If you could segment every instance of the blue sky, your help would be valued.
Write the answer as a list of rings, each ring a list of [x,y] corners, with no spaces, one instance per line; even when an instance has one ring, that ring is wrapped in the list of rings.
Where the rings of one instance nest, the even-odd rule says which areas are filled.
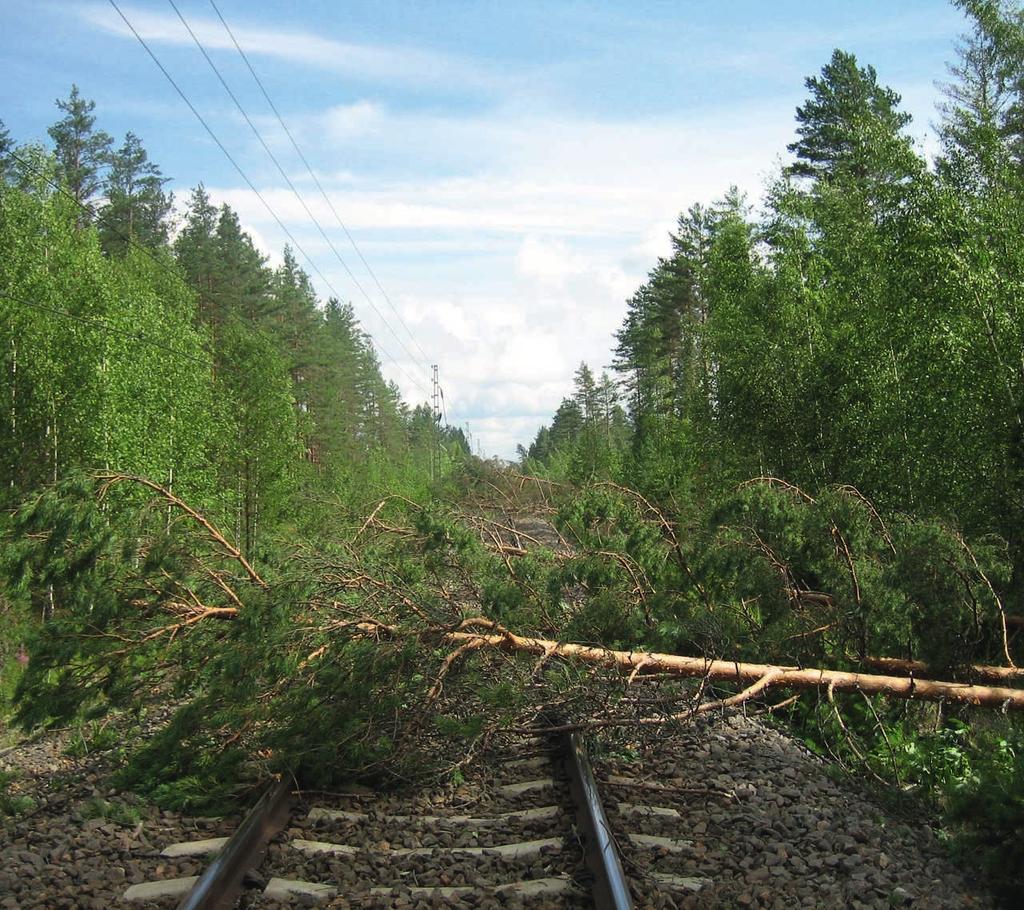
[[[380,348],[385,371],[414,403],[430,384],[419,346],[440,366],[450,420],[469,424],[484,453],[510,457],[555,410],[582,358],[598,369],[607,364],[626,300],[667,245],[667,232],[689,204],[714,200],[734,182],[756,202],[765,179],[784,161],[806,77],[818,72],[836,46],[853,52],[902,95],[914,135],[927,151],[940,82],[965,24],[961,13],[945,2],[636,2],[365,2],[217,0],[226,18],[393,304],[417,338],[413,344],[345,238],[283,135],[207,0],[177,0],[182,11],[366,292],[359,291],[309,220],[164,0],[124,0],[123,10],[336,290],[352,303]],[[198,181],[237,210],[257,244],[275,261],[287,239],[106,2],[0,2],[0,116],[18,141],[42,140],[72,82],[97,103],[97,125],[118,137],[132,129],[169,177],[180,203]],[[370,301],[388,318],[410,357],[375,313]]]

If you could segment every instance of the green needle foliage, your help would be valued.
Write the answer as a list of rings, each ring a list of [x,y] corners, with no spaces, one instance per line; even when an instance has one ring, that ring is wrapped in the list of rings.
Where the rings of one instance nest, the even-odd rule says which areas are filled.
[[[168,806],[200,812],[224,808],[272,771],[294,774],[307,786],[326,788],[351,778],[392,783],[450,771],[481,738],[512,722],[523,723],[532,659],[470,655],[446,684],[451,647],[442,636],[470,616],[542,634],[555,634],[547,601],[552,558],[546,551],[520,558],[513,574],[498,553],[488,550],[455,506],[425,506],[394,496],[363,511],[338,512],[329,539],[266,548],[250,561],[203,515],[161,488],[116,474],[94,480],[75,476],[29,499],[17,512],[8,533],[4,573],[11,598],[53,600],[52,619],[36,626],[27,643],[31,660],[15,691],[17,723],[27,727],[101,717],[115,708],[139,713],[155,706],[173,706],[171,721],[147,740],[130,747],[117,780]]]
[[[60,611],[78,609],[68,591],[92,604],[97,623],[145,622],[146,610],[133,617],[102,592],[118,571],[107,558],[117,549],[125,560],[153,567],[142,583],[163,592],[166,572],[178,579],[171,540],[141,543],[108,512],[90,514],[66,485],[94,471],[141,475],[169,489],[208,516],[249,557],[272,552],[286,536],[317,540],[355,502],[393,492],[424,501],[430,494],[432,460],[448,473],[469,452],[462,432],[439,427],[425,404],[411,410],[383,375],[373,347],[348,304],[319,301],[307,276],[287,249],[280,268],[271,269],[228,205],[216,207],[201,185],[193,192],[179,230],[173,230],[166,179],[133,132],[115,151],[111,137],[96,128],[96,106],[73,87],[69,99],[58,102],[61,118],[48,132],[55,146],[19,145],[0,127],[0,503],[2,527],[15,535],[60,532],[34,562],[20,560],[18,543],[2,559],[21,573],[0,579],[0,689],[5,703],[22,667],[34,624],[69,621]],[[110,647],[112,666],[88,665],[68,651],[62,670],[45,679],[30,668],[27,683],[65,692],[69,702],[88,700],[101,679],[108,688],[136,668],[122,666]],[[133,598],[158,597],[148,589],[122,593]],[[48,664],[51,658],[30,654],[32,664]]]
[[[680,216],[671,251],[627,302],[610,375],[579,365],[572,392],[521,455],[524,470],[545,480],[515,479],[468,459],[462,433],[439,428],[429,407],[404,404],[348,304],[320,300],[291,250],[271,269],[233,212],[196,187],[178,230],[171,230],[164,175],[131,132],[116,153],[110,136],[95,129],[94,106],[73,88],[49,134],[55,147],[18,146],[0,125],[0,668],[24,727],[172,705],[171,722],[127,758],[120,780],[166,804],[198,811],[228,804],[272,770],[327,788],[341,780],[406,781],[428,773],[459,779],[461,763],[483,742],[548,710],[589,718],[612,676],[495,649],[453,647],[450,631],[465,628],[791,665],[870,670],[878,657],[918,662],[934,677],[984,682],[985,665],[1024,661],[1013,632],[1024,619],[1024,14],[1008,3],[963,0],[972,28],[951,71],[936,161],[925,161],[910,139],[899,96],[850,53],[836,49],[797,110],[793,160],[770,180],[756,209],[735,189]],[[976,711],[826,694],[790,705],[785,720],[814,749],[929,801],[1009,897],[1022,853],[1022,722]],[[524,545],[508,523],[552,516],[558,531]]]
[[[1024,662],[1014,631],[1024,619],[1024,284],[1024,130],[1024,13],[1017,2],[957,2],[971,23],[950,69],[935,161],[925,160],[911,140],[898,93],[879,83],[876,71],[840,48],[806,84],[807,98],[796,110],[793,159],[768,181],[757,212],[733,187],[711,206],[695,205],[680,217],[671,255],[659,261],[627,304],[613,364],[625,407],[620,434],[587,437],[582,422],[593,385],[590,370],[576,371],[575,391],[522,454],[522,469],[560,482],[610,481],[635,488],[674,530],[675,539],[637,532],[637,525],[665,526],[639,499],[608,487],[587,486],[561,515],[585,550],[560,569],[567,581],[579,581],[590,597],[571,628],[582,637],[754,660],[871,670],[870,657],[915,659],[935,678],[977,679],[972,665]],[[943,711],[936,715],[839,697],[810,710],[804,702],[792,709],[790,721],[817,749],[929,796],[967,842],[981,848],[1005,885],[1019,854],[1021,814],[1011,783],[1021,774],[1018,720],[994,730],[972,712]],[[1001,807],[982,819],[982,805]]]

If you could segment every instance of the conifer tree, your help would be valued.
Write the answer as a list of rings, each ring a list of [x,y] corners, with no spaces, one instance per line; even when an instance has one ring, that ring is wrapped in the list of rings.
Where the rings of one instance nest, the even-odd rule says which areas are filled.
[[[584,414],[578,402],[572,398],[565,398],[555,413],[550,429],[550,437],[553,450],[567,449],[573,446],[579,438],[584,422]]]
[[[95,118],[92,112],[95,108],[95,102],[82,98],[76,85],[72,85],[69,97],[65,100],[57,99],[56,104],[65,116],[47,130],[54,143],[59,176],[77,202],[86,207],[90,207],[102,185],[101,169],[109,164],[112,139],[106,132],[94,130]],[[86,221],[83,215],[79,223]]]
[[[8,173],[11,159],[10,154],[14,148],[14,142],[4,124],[0,119],[0,182],[5,182],[8,178]]]
[[[308,406],[306,382],[312,362],[311,349],[311,338],[319,319],[316,296],[309,277],[299,265],[290,247],[285,246],[282,265],[274,272],[271,282],[271,292],[273,299],[273,310],[269,317],[270,328],[278,339],[283,353],[287,359],[290,371],[296,390],[296,399],[302,409]]]
[[[364,354],[365,341],[351,306],[332,298],[326,305],[322,319],[311,339],[311,356],[308,370],[307,399],[314,426],[310,433],[318,463],[337,474],[343,473],[366,456],[370,434],[359,391],[367,381],[363,374],[368,364]]]
[[[199,184],[192,192],[188,205],[184,223],[174,243],[174,249],[177,260],[198,296],[200,317],[209,325],[216,326],[223,323],[225,314],[219,311],[215,305],[215,291],[218,260],[214,236],[217,225],[217,211],[203,185]]]
[[[913,152],[902,130],[910,122],[910,115],[897,109],[901,98],[893,89],[878,85],[876,70],[871,66],[859,67],[853,54],[836,49],[819,76],[810,77],[805,81],[811,97],[796,112],[798,140],[788,146],[798,159],[788,169],[792,175],[828,182],[845,180],[864,185],[889,182],[906,178],[913,169]]]
[[[941,85],[946,99],[938,106],[943,116],[941,130],[944,140],[963,146],[970,143],[972,135],[981,127],[998,131],[1002,129],[1011,99],[1007,62],[993,35],[988,32],[976,21],[972,32],[961,39],[957,47],[958,61],[947,66],[951,80]]]
[[[127,132],[122,147],[109,156],[109,169],[103,184],[106,202],[100,211],[99,224],[101,241],[106,252],[123,253],[132,241],[150,248],[162,246],[168,241],[168,219],[171,212],[173,200],[162,188],[169,178],[163,177],[159,167],[150,160],[138,137],[133,132]]]
[[[254,246],[249,235],[242,230],[237,214],[225,205],[218,210],[212,203],[204,187],[200,184],[191,194],[184,224],[174,243],[175,256],[198,294],[200,318],[213,332],[215,345],[225,326],[233,320],[241,320],[253,327],[272,330],[277,306],[270,292],[271,277],[263,256]]]
[[[591,427],[597,423],[597,389],[593,374],[590,368],[585,362],[581,362],[574,376],[574,400],[578,407],[585,425]]]
[[[273,304],[269,294],[270,276],[263,254],[255,247],[250,236],[242,229],[237,213],[224,204],[219,211],[213,245],[215,252],[212,298],[212,308],[222,315],[231,313],[253,325],[268,327]]]

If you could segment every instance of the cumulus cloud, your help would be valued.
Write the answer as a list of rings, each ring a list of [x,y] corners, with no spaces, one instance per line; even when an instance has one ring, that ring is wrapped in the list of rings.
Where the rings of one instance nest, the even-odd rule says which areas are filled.
[[[517,267],[520,273],[536,280],[539,284],[562,289],[569,278],[585,273],[589,263],[584,256],[573,253],[563,240],[548,240],[529,234],[522,243],[517,254]]]
[[[328,134],[333,152],[342,154],[348,142],[384,155],[414,134],[421,159],[443,158],[446,148],[463,149],[462,174],[436,174],[426,167],[413,177],[380,175],[369,181],[345,173],[324,182],[332,203],[381,275],[390,296],[432,362],[440,362],[450,419],[478,426],[485,451],[511,458],[517,443],[527,443],[571,388],[572,373],[582,359],[598,369],[608,366],[625,303],[659,255],[669,252],[668,234],[680,212],[695,201],[710,201],[736,182],[756,195],[762,171],[788,140],[787,117],[763,105],[741,117],[609,122],[509,109],[459,117],[394,111],[375,102],[328,109],[297,123],[307,145]],[[411,401],[423,400],[428,366],[405,356],[311,225],[292,229],[340,293],[349,294],[365,326],[384,351],[384,369]],[[272,249],[285,241],[252,191],[228,186],[210,189],[217,200],[229,202]],[[283,220],[294,227],[307,221],[303,207],[288,189],[270,183],[259,190]],[[311,193],[304,200],[328,229],[334,218],[324,200]],[[344,237],[334,239],[350,267],[362,275]],[[374,295],[385,317],[392,315]]]
[[[511,79],[471,60],[423,48],[341,41],[307,31],[258,27],[240,21],[232,27],[246,52],[344,76],[345,103],[323,102],[320,110],[284,115],[330,197],[330,206],[319,196],[272,119],[257,119],[304,194],[305,206],[280,182],[256,179],[259,190],[341,296],[352,301],[365,327],[380,347],[384,372],[411,402],[425,400],[431,362],[440,363],[450,420],[470,423],[486,453],[512,457],[516,443],[526,444],[571,388],[572,374],[581,359],[599,369],[609,364],[625,301],[670,247],[668,236],[680,212],[695,202],[711,202],[735,183],[756,203],[765,174],[792,139],[792,110],[802,97],[801,73],[793,74],[790,92],[701,108],[697,99],[680,98],[672,113],[596,114],[537,88],[553,73],[534,70]],[[717,62],[681,56],[675,42],[648,42],[661,57],[644,62],[669,79],[674,67],[701,69],[717,79],[724,70],[763,70],[788,65],[780,43],[790,41],[794,50],[826,38],[803,30],[799,36],[739,37],[732,57],[709,39]],[[208,188],[215,201],[230,203],[265,254],[277,256],[287,239],[251,190],[226,183]],[[127,12],[146,41],[181,46],[191,41],[175,16],[129,6]],[[435,86],[461,96],[475,90],[474,103],[437,108],[387,94],[387,87]],[[358,242],[416,340],[411,342],[335,222],[332,205]],[[213,52],[234,50],[216,18],[197,16],[189,22]],[[103,4],[78,7],[91,26],[130,38],[124,23]],[[246,162],[262,154],[241,129],[228,143]],[[343,265],[309,222],[305,205],[324,226],[345,261]],[[928,105],[932,88],[912,85],[908,96],[915,106]],[[859,40],[894,40],[892,28],[869,27]],[[402,341],[398,341],[370,304],[371,299]],[[347,268],[355,272],[366,295],[350,279]],[[322,295],[332,292],[313,274]]]

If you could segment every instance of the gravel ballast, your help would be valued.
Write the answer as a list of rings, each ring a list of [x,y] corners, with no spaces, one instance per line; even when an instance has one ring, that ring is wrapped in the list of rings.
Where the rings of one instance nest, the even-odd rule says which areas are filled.
[[[100,751],[73,757],[66,752],[76,738],[69,730],[38,736],[5,750],[0,756],[0,772],[14,776],[7,788],[9,797],[30,801],[35,806],[22,813],[0,818],[0,910],[89,910],[130,905],[121,900],[128,886],[154,879],[197,875],[206,861],[190,857],[171,859],[160,856],[160,851],[171,843],[230,834],[238,818],[201,818],[156,809],[133,795],[111,790],[106,782],[114,767],[113,753]],[[168,711],[158,711],[132,735],[145,736],[167,719]]]
[[[835,780],[829,766],[790,737],[754,717],[702,715],[689,725],[663,729],[659,736],[594,752],[595,770],[639,908],[849,908],[853,910],[993,908],[993,898],[954,865],[929,826],[895,818],[846,780]],[[496,886],[527,878],[569,877],[585,888],[588,880],[570,816],[500,819],[503,814],[569,803],[558,766],[508,766],[508,760],[539,755],[539,750],[510,738],[502,749],[481,756],[458,786],[383,795],[363,792],[307,801],[272,846],[253,886],[274,876],[334,884],[341,892],[327,903],[307,897],[275,902],[250,889],[243,901],[249,907],[587,907],[580,893],[531,897],[495,891]],[[137,905],[121,900],[130,884],[199,874],[207,858],[160,856],[168,844],[229,835],[239,818],[207,819],[159,811],[105,785],[110,763],[102,754],[70,758],[66,734],[46,736],[0,753],[0,770],[18,775],[8,792],[35,800],[33,811],[3,819],[0,842],[0,910],[57,908],[174,907],[176,899]],[[445,847],[483,847],[560,837],[565,844],[523,859],[491,853],[449,855]],[[359,848],[357,854],[304,854],[287,844],[294,839],[340,843]],[[309,820],[309,802],[365,815],[361,818]],[[412,888],[484,886],[475,894],[423,897]],[[555,784],[510,796],[506,784],[553,776]],[[464,817],[499,819],[485,824],[466,824]],[[423,816],[457,817],[449,821],[425,821]],[[430,852],[401,856],[400,850],[425,850]],[[392,888],[388,894],[370,892],[373,887]]]
[[[847,782],[837,783],[828,775],[829,766],[791,738],[757,720],[738,715],[726,718],[704,716],[656,742],[638,746],[639,757],[628,761],[604,758],[596,769],[613,827],[617,829],[638,907],[721,908],[848,908],[852,910],[882,910],[893,907],[928,908],[993,908],[991,896],[956,869],[928,825],[911,826],[892,817]],[[691,841],[688,849],[676,852],[637,847],[620,834],[630,831]],[[651,878],[657,873],[704,879],[708,882],[692,893],[660,887]],[[617,802],[644,803],[677,810],[680,818],[619,812]],[[617,777],[633,778],[629,783],[609,784]]]

